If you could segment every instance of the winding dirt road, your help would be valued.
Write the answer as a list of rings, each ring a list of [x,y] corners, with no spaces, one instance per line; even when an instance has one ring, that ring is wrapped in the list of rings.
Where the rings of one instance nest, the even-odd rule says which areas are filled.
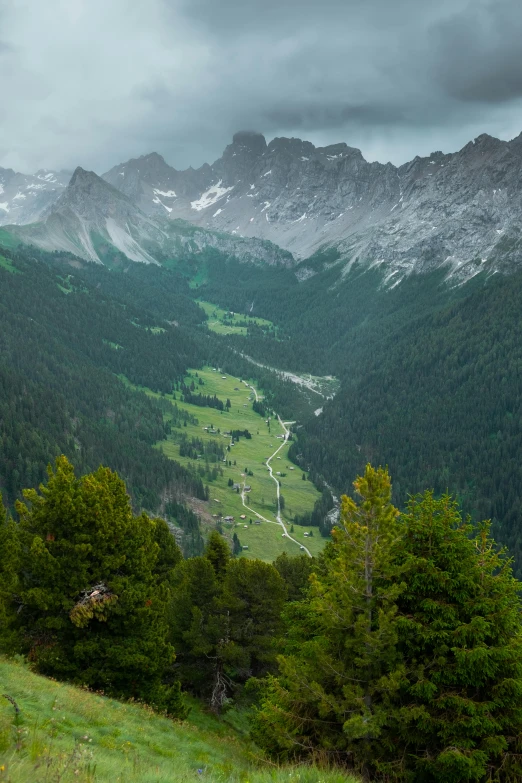
[[[311,558],[312,556],[309,550],[302,544],[290,535],[281,516],[280,491],[279,479],[273,473],[273,469],[270,463],[287,443],[289,431],[286,425],[293,422],[283,422],[278,414],[277,418],[284,432],[284,439],[281,444],[276,450],[268,459],[266,464],[271,477],[276,484],[277,498],[277,507],[276,522],[266,518],[248,506],[245,501],[245,482],[243,482],[241,496],[243,507],[259,518],[266,522],[279,525],[284,530],[283,535],[298,546]],[[243,382],[253,390],[257,401],[258,399],[257,392],[254,387]]]

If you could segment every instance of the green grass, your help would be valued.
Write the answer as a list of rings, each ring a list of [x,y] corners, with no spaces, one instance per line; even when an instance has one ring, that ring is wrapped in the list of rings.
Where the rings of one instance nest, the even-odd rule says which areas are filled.
[[[230,311],[223,309],[212,303],[200,300],[197,300],[197,304],[204,310],[208,318],[207,324],[209,328],[217,334],[226,335],[232,334],[247,335],[247,327],[238,325],[245,322],[250,325],[256,325],[266,329],[273,328],[272,322],[262,318],[245,315],[238,313],[234,313],[230,316]]]
[[[0,228],[0,245],[6,248],[12,249],[16,247],[21,244],[20,240],[8,231],[6,229]]]
[[[232,711],[219,719],[205,712],[197,702],[191,701],[192,710],[187,721],[178,723],[156,714],[148,707],[133,703],[123,703],[36,675],[24,664],[12,662],[0,657],[0,694],[8,693],[21,709],[17,719],[11,702],[0,696],[0,782],[5,783],[69,783],[74,780],[83,783],[188,783],[195,780],[211,783],[355,783],[355,779],[338,772],[330,772],[312,767],[280,768],[262,760],[261,753],[248,739],[245,715]]]
[[[198,423],[174,430],[167,440],[161,441],[156,445],[166,456],[197,470],[202,463],[179,455],[179,437],[182,432],[189,438],[196,437],[206,441],[216,438],[226,448],[231,439],[222,433],[236,429],[243,430],[248,429],[252,436],[250,440],[242,438],[226,454],[227,460],[236,461],[236,465],[217,464],[223,469],[223,475],[209,483],[210,499],[206,506],[210,515],[235,516],[234,523],[223,523],[224,533],[231,538],[236,531],[242,546],[249,546],[243,556],[261,559],[270,562],[283,552],[293,555],[300,554],[299,546],[283,536],[281,527],[274,523],[276,519],[276,486],[264,462],[282,442],[276,438],[284,432],[277,420],[272,419],[269,428],[265,420],[252,409],[253,392],[239,379],[206,368],[197,372],[205,383],[200,387],[194,370],[185,380],[189,383],[194,379],[197,390],[206,395],[216,394],[223,402],[230,398],[231,406],[230,412],[196,406],[180,401],[178,392],[176,404],[197,418]],[[311,511],[320,494],[310,480],[302,481],[302,470],[287,459],[290,445],[287,443],[272,461],[274,473],[278,470],[286,475],[280,478],[282,494],[285,500],[283,518],[288,528],[296,515]],[[243,507],[240,495],[227,486],[229,477],[236,483],[247,482],[252,488],[246,504],[271,522],[249,525],[249,518],[255,520],[255,516]],[[303,535],[310,530],[294,525],[293,537],[308,548],[313,555],[318,554],[326,543],[315,527],[312,539]],[[221,433],[213,435],[203,430],[211,425]],[[246,467],[254,476],[242,476]],[[146,393],[154,397],[161,396],[145,389]],[[164,399],[172,400],[171,395],[166,395]],[[239,519],[243,513],[247,520]]]
[[[0,268],[1,268],[11,273],[20,274],[20,271],[12,264],[11,260],[6,258],[0,254]]]

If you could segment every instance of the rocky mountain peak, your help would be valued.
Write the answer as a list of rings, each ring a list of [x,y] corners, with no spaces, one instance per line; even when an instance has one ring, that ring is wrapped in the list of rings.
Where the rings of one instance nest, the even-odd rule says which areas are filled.
[[[73,173],[67,189],[69,192],[75,188],[83,188],[99,184],[98,180],[101,180],[102,185],[106,187],[107,183],[102,180],[95,172],[84,169],[80,166],[78,166]]]
[[[239,149],[243,149],[248,151],[255,155],[261,155],[266,149],[267,145],[265,137],[260,132],[244,130],[234,133],[231,147],[237,151]]]

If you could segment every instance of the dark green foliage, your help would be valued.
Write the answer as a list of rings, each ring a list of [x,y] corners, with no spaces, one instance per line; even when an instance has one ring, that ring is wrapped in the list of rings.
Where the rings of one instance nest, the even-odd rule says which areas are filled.
[[[285,551],[274,560],[274,566],[284,581],[286,586],[289,601],[295,601],[303,598],[303,593],[309,588],[309,579],[314,567],[315,563],[314,559],[304,555],[290,557]]]
[[[332,525],[327,518],[328,513],[334,508],[334,502],[331,492],[327,488],[322,491],[321,497],[315,503],[312,511],[299,515],[295,515],[294,520],[295,524],[306,527],[313,526],[319,527],[320,533],[325,537],[329,537],[332,529]]]
[[[266,694],[254,723],[254,738],[266,749],[284,758],[295,758],[321,748],[329,751],[335,759],[354,763],[358,770],[365,772],[382,754],[382,732],[387,723],[391,696],[396,690],[402,674],[401,658],[396,648],[396,600],[401,587],[392,580],[400,573],[390,554],[399,535],[396,509],[390,504],[391,488],[387,472],[368,467],[364,476],[355,482],[361,501],[358,506],[346,496],[343,501],[342,527],[334,530],[334,540],[327,552],[323,564],[311,578],[311,585],[304,603],[291,604],[287,613],[287,644],[285,655],[280,658],[280,677],[269,679]]]
[[[49,482],[40,491],[26,490],[24,503],[18,501],[20,554],[18,580],[20,607],[13,624],[19,645],[40,672],[119,695],[141,698],[178,716],[184,715],[177,683],[164,686],[163,681],[175,659],[174,649],[168,642],[167,609],[171,593],[172,573],[181,556],[163,520],[152,520],[144,514],[134,517],[123,481],[106,467],[77,480],[71,465],[62,457],[57,460],[55,472],[49,471]]]
[[[227,544],[218,533],[212,532],[204,557],[193,558],[180,564],[175,573],[176,590],[171,610],[172,641],[178,654],[177,665],[182,684],[194,693],[205,698],[216,712],[223,709],[240,686],[253,676],[261,676],[275,668],[275,645],[280,626],[280,618],[286,592],[284,583],[273,566],[255,560],[231,559]]]
[[[518,781],[522,775],[520,738],[522,730],[522,649],[520,583],[512,577],[509,563],[491,540],[487,523],[475,529],[462,519],[456,503],[447,496],[437,501],[430,492],[410,500],[406,513],[399,517],[390,502],[391,489],[385,472],[367,468],[365,476],[354,484],[362,502],[343,498],[342,527],[333,530],[333,540],[318,563],[304,600],[290,605],[286,612],[287,634],[285,653],[280,659],[280,674],[267,679],[261,704],[254,721],[253,736],[260,745],[279,758],[295,758],[320,753],[369,775],[372,780],[418,783],[458,783],[462,781]]]
[[[205,459],[212,463],[222,462],[224,458],[224,449],[221,442],[204,440],[193,437],[189,440],[185,434],[181,433],[179,437],[180,443],[180,456],[184,456],[195,460],[199,457],[205,457]]]
[[[520,522],[522,475],[522,432],[519,426],[522,395],[520,316],[522,301],[522,273],[504,277],[497,275],[485,283],[479,278],[458,289],[459,300],[435,311],[426,301],[426,293],[432,291],[435,301],[446,289],[429,276],[416,282],[423,311],[405,298],[410,282],[389,293],[389,303],[378,298],[386,309],[400,296],[399,289],[404,287],[404,307],[409,308],[411,319],[406,325],[400,311],[393,320],[391,312],[379,334],[369,326],[347,336],[348,353],[340,347],[336,370],[345,377],[339,394],[325,404],[322,416],[312,417],[299,432],[299,442],[290,452],[305,468],[312,467],[339,491],[346,489],[348,478],[361,470],[368,459],[387,463],[394,477],[394,503],[404,508],[409,493],[421,492],[428,485],[438,494],[448,491],[457,495],[465,511],[471,513],[475,519],[492,518],[495,536],[510,548],[517,576],[522,575],[522,540]],[[446,291],[447,298],[458,294]]]
[[[203,553],[204,543],[202,538],[198,516],[190,509],[183,504],[175,501],[171,501],[165,504],[165,513],[172,522],[183,531],[182,547],[185,557],[194,557]]]
[[[116,469],[125,477],[136,506],[156,509],[166,488],[177,497],[183,492],[204,498],[202,480],[150,447],[164,437],[171,426],[179,425],[174,407],[170,418],[173,424],[164,422],[162,405],[125,387],[113,374],[121,371],[134,380],[155,386],[153,365],[161,365],[166,378],[177,374],[184,368],[193,349],[191,342],[175,330],[157,335],[134,325],[140,311],[128,311],[117,301],[105,299],[97,288],[88,289],[81,280],[70,277],[71,293],[66,294],[58,287],[56,272],[32,257],[27,250],[11,254],[21,274],[11,274],[1,268],[2,296],[0,305],[0,485],[10,506],[23,487],[36,486],[45,478],[46,465],[62,452],[73,459],[81,473],[91,471],[102,462]],[[165,350],[170,355],[167,364],[160,358]],[[150,363],[150,376],[143,365]],[[124,346],[116,351],[111,344]],[[141,312],[142,321],[148,314]]]
[[[227,653],[228,665],[232,670],[232,676],[243,681],[252,676],[261,677],[274,670],[276,661],[276,643],[281,627],[281,615],[287,594],[284,581],[272,565],[259,560],[241,558],[230,561],[223,586],[222,607],[229,619],[231,644]]]
[[[205,551],[205,556],[211,564],[214,570],[216,577],[220,582],[224,579],[230,559],[230,550],[229,546],[223,537],[217,531],[212,531],[209,537]]]
[[[395,728],[405,752],[403,764],[408,778],[416,782],[458,783],[463,780],[482,780],[498,774],[501,780],[519,780],[522,773],[520,735],[522,728],[522,652],[520,583],[512,577],[509,561],[499,553],[486,524],[474,529],[469,522],[463,520],[456,503],[448,495],[436,500],[431,491],[410,500],[401,522],[405,531],[397,561],[406,568],[405,588],[398,599],[399,623],[399,650],[406,665],[406,677],[401,686]]]
[[[242,547],[239,539],[237,535],[238,534],[234,532],[233,537],[233,549],[232,551],[234,556],[236,556],[241,553],[242,549]]]
[[[19,605],[18,599],[19,589],[20,553],[20,544],[16,525],[4,507],[0,493],[0,652],[12,652],[16,647],[16,640],[13,633],[13,624]]]
[[[195,393],[194,389],[189,387],[185,383],[181,383],[179,389],[183,396],[184,401],[191,404],[201,407],[210,407],[222,411],[225,407],[224,403],[215,395],[206,395],[199,393]]]
[[[238,441],[240,437],[243,437],[248,440],[252,438],[252,436],[248,429],[244,429],[246,430],[232,430],[230,434],[233,440]]]

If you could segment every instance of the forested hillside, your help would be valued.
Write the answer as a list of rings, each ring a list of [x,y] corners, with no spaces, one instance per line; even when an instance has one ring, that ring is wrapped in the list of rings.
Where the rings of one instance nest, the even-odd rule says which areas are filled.
[[[344,369],[350,371],[337,397],[325,405],[322,416],[310,419],[296,447],[305,463],[310,461],[339,488],[347,487],[349,480],[368,460],[389,466],[395,476],[394,499],[402,507],[409,494],[429,485],[439,494],[447,490],[458,493],[465,509],[478,518],[493,518],[497,535],[515,557],[518,573],[522,567],[522,471],[520,457],[522,446],[522,344],[520,338],[520,314],[522,303],[522,273],[508,278],[496,277],[466,299],[399,328],[372,341],[367,351],[357,351],[357,363],[347,362]]]
[[[112,467],[124,476],[135,507],[162,512],[184,531],[183,546],[187,554],[199,554],[203,545],[197,516],[183,506],[185,498],[205,499],[208,495],[200,472],[165,457],[155,446],[173,429],[185,426],[188,414],[158,395],[155,400],[135,387],[170,393],[187,369],[209,361],[248,378],[254,368],[207,329],[205,312],[193,301],[187,281],[174,270],[134,264],[109,270],[100,265],[84,264],[68,254],[44,252],[21,246],[2,250],[0,257],[1,300],[0,305],[0,489],[11,506],[23,487],[36,486],[46,477],[46,466],[60,454],[66,454],[83,471],[94,470],[100,463]],[[292,385],[257,367],[267,400],[289,417],[309,409],[309,401]]]
[[[408,494],[428,485],[439,493],[447,490],[458,493],[465,509],[477,517],[492,517],[498,537],[509,546],[520,570],[522,566],[520,438],[521,360],[519,317],[522,300],[522,275],[478,275],[464,286],[448,287],[443,269],[428,275],[413,275],[391,290],[384,285],[380,269],[365,270],[355,266],[341,279],[336,257],[318,257],[307,265],[318,273],[300,284],[281,271],[268,276],[263,268],[251,272],[230,261],[219,275],[210,271],[201,293],[241,312],[251,303],[253,313],[279,324],[277,335],[250,326],[248,337],[230,336],[227,343],[269,365],[304,372],[329,373],[341,378],[341,388],[334,400],[324,403],[322,415],[309,417],[292,452],[305,468],[319,472],[339,493],[347,490],[354,475],[369,461],[389,465],[395,477],[393,500],[403,507]]]

